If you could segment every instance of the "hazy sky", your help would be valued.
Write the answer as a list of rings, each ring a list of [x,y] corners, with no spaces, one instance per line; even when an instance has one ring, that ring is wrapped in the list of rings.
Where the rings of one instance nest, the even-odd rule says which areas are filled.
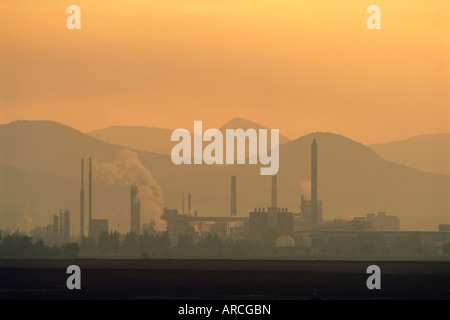
[[[420,134],[450,131],[450,43],[450,0],[391,0],[387,1],[285,0],[129,0],[125,1],[87,0],[68,1],[56,0],[0,0],[0,124],[21,119],[46,119],[59,121],[82,131],[89,131],[113,125],[140,125],[173,128],[193,126],[193,120],[204,120],[204,127],[218,127],[233,117],[243,117],[271,128],[280,128],[282,133],[292,139],[315,130],[335,132],[364,143],[385,142]],[[66,26],[66,7],[75,3],[81,7],[81,30],[68,30]],[[381,30],[368,30],[366,26],[366,9],[372,3],[381,7]]]

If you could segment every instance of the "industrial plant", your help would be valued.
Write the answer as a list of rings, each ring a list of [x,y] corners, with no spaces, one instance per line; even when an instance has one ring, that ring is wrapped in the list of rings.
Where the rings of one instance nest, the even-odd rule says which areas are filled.
[[[189,191],[187,198],[187,211],[185,207],[185,193],[182,191],[181,211],[177,208],[164,208],[161,218],[165,223],[165,231],[155,231],[152,221],[142,223],[141,214],[141,204],[138,185],[130,185],[129,234],[140,235],[156,235],[166,233],[172,246],[176,246],[181,237],[189,237],[194,243],[213,235],[221,239],[232,241],[244,240],[279,249],[290,248],[296,253],[295,248],[316,248],[325,245],[329,246],[338,239],[349,239],[366,235],[381,237],[391,242],[398,238],[406,238],[412,235],[422,237],[434,247],[441,247],[450,241],[449,225],[439,225],[439,232],[400,232],[400,218],[382,211],[371,213],[348,220],[340,219],[327,219],[323,211],[323,200],[318,197],[318,144],[314,138],[311,144],[311,162],[310,199],[303,194],[299,195],[299,207],[295,210],[290,210],[279,203],[277,191],[278,175],[270,176],[267,186],[270,191],[269,206],[259,206],[256,202],[254,209],[238,216],[238,189],[239,177],[235,175],[230,176],[229,216],[200,215],[197,211],[192,209],[192,196]],[[87,238],[97,241],[102,233],[112,233],[107,219],[94,219],[92,209],[92,162],[89,156],[88,181],[88,218],[87,225],[88,233],[86,238],[85,226],[84,159],[81,159],[80,220],[80,234],[77,238],[70,229],[70,211],[62,208],[53,218],[53,223],[43,228],[37,228],[32,231],[32,236],[41,239],[47,244],[59,245],[70,242],[77,242]]]
[[[181,214],[175,209],[165,209],[162,217],[167,223],[167,230],[172,241],[175,242],[179,234],[188,234],[197,239],[208,234],[212,233],[224,238],[237,239],[244,237],[250,240],[259,241],[270,231],[278,235],[273,245],[294,247],[298,241],[311,246],[318,239],[328,240],[331,234],[334,237],[355,235],[359,232],[367,232],[378,233],[389,232],[401,235],[406,235],[400,232],[400,221],[398,217],[384,213],[386,212],[369,213],[364,217],[356,217],[350,220],[339,219],[327,220],[323,218],[323,201],[318,199],[318,185],[317,181],[318,171],[317,157],[318,145],[314,138],[311,145],[311,198],[306,200],[304,195],[300,195],[299,211],[295,212],[279,205],[277,197],[277,175],[271,176],[271,188],[270,207],[256,207],[245,216],[237,217],[237,177],[231,175],[230,216],[224,217],[198,216],[197,212],[192,215],[190,206],[187,214],[183,210]],[[450,234],[443,234],[443,239],[447,239]]]

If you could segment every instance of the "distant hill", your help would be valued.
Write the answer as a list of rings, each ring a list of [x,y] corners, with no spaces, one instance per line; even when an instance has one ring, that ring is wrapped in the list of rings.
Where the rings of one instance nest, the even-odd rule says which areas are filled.
[[[134,126],[113,126],[103,129],[89,132],[88,135],[102,141],[114,144],[128,147],[133,149],[171,155],[170,154],[172,149],[171,138],[172,130],[161,128]]]
[[[279,141],[280,145],[288,142],[292,140],[283,135],[282,134],[282,129],[280,128],[267,128],[256,123],[243,118],[240,118],[236,117],[231,120],[221,127],[219,128],[225,135],[225,130],[228,129],[236,129],[240,128],[244,130],[251,129],[259,130],[260,129],[280,129]]]
[[[370,148],[342,136],[330,133],[313,133],[280,145],[280,170],[278,176],[278,204],[298,213],[301,194],[309,195],[310,164],[310,147],[313,137],[318,141],[318,196],[323,202],[323,217],[328,220],[366,215],[371,212],[381,211],[400,216],[402,229],[437,230],[437,223],[450,223],[450,176],[424,172],[384,160]],[[61,208],[68,208],[72,213],[72,219],[76,232],[79,220],[80,159],[92,156],[93,161],[112,162],[123,147],[103,142],[62,124],[46,121],[20,121],[0,126],[0,228],[6,225],[11,227],[23,221],[25,206],[28,200],[34,227],[50,223],[49,217]],[[237,175],[237,194],[238,215],[247,216],[250,209],[270,205],[270,177],[259,175],[260,165],[225,165],[219,166],[197,165],[174,165],[169,156],[137,150],[140,160],[151,172],[161,187],[166,207],[181,209],[181,193],[192,193],[192,208],[198,211],[198,216],[221,216],[229,214],[230,176]],[[94,178],[93,185],[93,217],[110,218],[110,227],[123,232],[129,230],[129,188],[125,186],[109,185]],[[142,223],[146,222],[146,217],[142,217]]]
[[[116,157],[118,152],[122,147],[100,141],[81,132],[72,128],[56,122],[48,121],[17,121],[4,125],[0,125],[0,164],[4,164],[37,172],[76,178],[80,176],[80,162],[82,157],[86,159],[92,155],[96,160],[106,162],[112,162]],[[162,156],[153,154],[157,158]]]
[[[406,165],[410,167],[429,172],[435,172],[450,175],[450,131],[449,133],[422,135],[398,141],[386,143],[369,145],[369,147],[378,153],[382,157],[387,160]]]
[[[133,149],[168,155],[170,155],[172,148],[174,144],[171,141],[172,130],[161,128],[134,126],[112,126],[105,129],[98,130],[87,133],[90,136],[104,142],[128,147]],[[225,133],[225,129],[236,129],[241,128],[244,130],[251,128],[258,130],[259,129],[267,129],[267,128],[248,120],[241,118],[234,118],[218,129]],[[280,134],[280,144],[290,141],[290,139]],[[187,127],[188,130],[192,131],[192,127]],[[209,129],[204,127],[204,130]]]

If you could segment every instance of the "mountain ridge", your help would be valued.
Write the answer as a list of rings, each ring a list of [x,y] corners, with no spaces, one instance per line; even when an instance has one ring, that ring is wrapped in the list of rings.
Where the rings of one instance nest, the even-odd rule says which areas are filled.
[[[114,125],[106,128],[92,131],[85,133],[90,136],[102,141],[118,145],[126,146],[138,150],[147,151],[161,154],[170,155],[172,150],[171,137],[173,130],[170,129],[144,126],[120,126]],[[218,129],[224,134],[226,129],[236,129],[241,128],[244,130],[251,128],[258,130],[259,129],[269,129],[252,121],[242,118],[233,118]],[[278,143],[283,144],[292,140],[280,134]],[[193,127],[187,127],[186,129],[192,133],[193,131]],[[203,130],[208,129],[204,127]]]
[[[400,217],[402,229],[410,230],[416,228],[435,231],[438,223],[450,223],[450,177],[444,175],[424,172],[382,159],[377,153],[360,143],[333,133],[316,132],[298,138],[280,146],[280,170],[278,174],[278,204],[298,213],[301,193],[308,197],[309,191],[311,142],[315,137],[318,145],[318,173],[319,199],[323,201],[323,215],[325,219],[350,218],[381,210]],[[35,199],[30,208],[43,208],[33,216],[34,223],[48,223],[48,203],[53,204],[55,215],[59,207],[67,207],[73,213],[74,225],[79,217],[80,159],[91,157],[95,163],[112,163],[124,147],[103,142],[62,124],[55,125],[48,122],[22,122],[15,125],[0,127],[0,162],[3,167],[1,174],[3,183],[0,195],[0,216],[9,217],[10,222],[23,219],[23,207],[28,199]],[[162,188],[165,206],[172,208],[181,208],[181,193],[191,193],[193,210],[198,210],[200,216],[229,216],[230,176],[236,174],[238,187],[238,215],[245,216],[255,207],[264,207],[270,203],[270,177],[259,175],[260,165],[173,165],[169,156],[143,151],[135,150],[141,162],[151,173]],[[94,176],[93,204],[96,216],[109,218],[112,228],[120,224],[122,230],[126,230],[129,223],[129,189],[125,186],[109,185]],[[35,187],[29,188],[34,175],[21,169],[34,171],[39,177]],[[18,168],[10,171],[7,166]],[[50,190],[47,197],[45,190]],[[142,222],[147,222],[144,216]]]
[[[378,144],[373,144],[368,146],[386,160],[405,165],[424,171],[445,174],[450,176],[450,132],[444,133],[420,135],[401,140]]]

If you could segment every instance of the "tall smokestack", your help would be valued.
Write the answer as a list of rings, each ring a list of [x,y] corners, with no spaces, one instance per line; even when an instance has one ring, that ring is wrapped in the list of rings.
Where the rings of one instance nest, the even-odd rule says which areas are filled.
[[[272,184],[271,201],[271,207],[273,208],[277,208],[277,177],[276,175],[272,175]]]
[[[182,192],[182,214],[185,214],[185,208],[184,201],[185,199],[184,192]]]
[[[188,211],[190,214],[191,210],[191,195],[189,192],[188,199]]]
[[[230,215],[233,216],[237,216],[237,212],[236,195],[236,176],[231,176],[231,192],[230,211]]]
[[[91,161],[91,157],[89,157],[89,232],[89,237],[91,237],[91,229],[92,211],[92,180]]]
[[[315,139],[313,139],[313,142],[311,146],[311,223],[316,224],[317,224],[318,220],[317,211],[317,145]]]
[[[135,234],[140,234],[140,200],[137,199],[137,186],[133,184],[130,188],[130,232],[137,233]]]
[[[84,237],[84,159],[81,159],[81,182],[80,201],[80,239]]]

